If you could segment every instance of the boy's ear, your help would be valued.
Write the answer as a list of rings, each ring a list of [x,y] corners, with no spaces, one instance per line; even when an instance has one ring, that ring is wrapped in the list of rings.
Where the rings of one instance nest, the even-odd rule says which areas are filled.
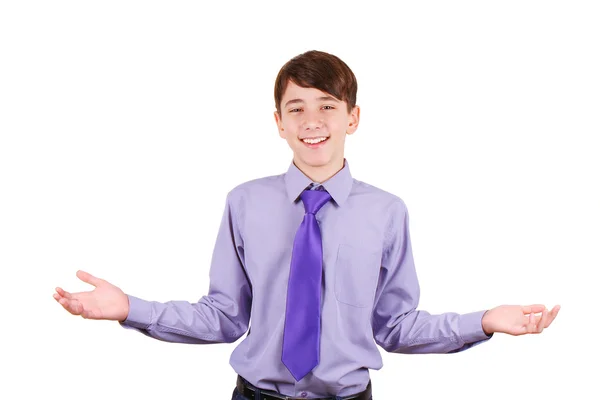
[[[283,133],[284,129],[282,124],[281,117],[278,111],[275,111],[274,113],[275,121],[277,125],[278,130],[280,137],[285,138],[285,134]]]
[[[360,117],[360,107],[357,105],[355,105],[351,112],[349,116],[349,120],[348,125],[346,132],[349,135],[353,134],[356,130],[358,128]]]

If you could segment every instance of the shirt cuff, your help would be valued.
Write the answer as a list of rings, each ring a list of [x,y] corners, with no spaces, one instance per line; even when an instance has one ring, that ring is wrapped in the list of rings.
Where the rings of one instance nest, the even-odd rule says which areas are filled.
[[[152,321],[152,303],[148,301],[141,299],[131,295],[127,295],[129,300],[129,312],[127,318],[123,321],[118,321],[122,326],[129,327],[127,326],[134,327],[140,329],[147,329],[151,325]]]
[[[459,321],[459,333],[461,338],[465,344],[478,342],[489,339],[493,336],[493,333],[488,335],[483,331],[482,322],[483,316],[487,310],[474,312],[461,315]]]

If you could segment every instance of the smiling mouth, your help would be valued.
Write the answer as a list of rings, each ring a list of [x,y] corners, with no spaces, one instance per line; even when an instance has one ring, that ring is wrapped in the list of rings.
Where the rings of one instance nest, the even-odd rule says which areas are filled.
[[[316,145],[325,142],[330,137],[312,137],[314,138],[309,138],[299,139],[303,142],[308,145]]]

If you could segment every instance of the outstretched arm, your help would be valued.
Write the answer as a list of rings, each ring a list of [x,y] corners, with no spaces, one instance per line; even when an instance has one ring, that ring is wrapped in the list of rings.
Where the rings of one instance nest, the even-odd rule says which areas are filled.
[[[391,205],[389,225],[382,261],[379,283],[376,293],[372,320],[373,332],[376,342],[388,352],[405,353],[450,353],[462,351],[489,340],[494,332],[523,333],[539,331],[541,326],[548,326],[559,310],[555,308],[551,313],[537,317],[532,313],[543,312],[544,306],[502,306],[489,310],[484,310],[463,314],[449,312],[436,315],[417,309],[420,295],[420,288],[413,259],[410,237],[408,212],[404,203],[400,200]]]
[[[125,328],[136,330],[146,335],[160,340],[172,342],[205,344],[209,343],[234,342],[246,332],[249,325],[252,297],[251,287],[244,268],[243,242],[238,226],[233,197],[230,192],[227,197],[226,207],[223,215],[214,250],[211,264],[209,293],[195,303],[184,301],[171,301],[163,303],[154,301],[148,301],[124,293],[117,287],[103,280],[94,277],[82,271],[77,272],[79,278],[97,287],[92,292],[70,293],[58,288],[54,297],[70,313],[91,319],[105,319],[116,320]]]

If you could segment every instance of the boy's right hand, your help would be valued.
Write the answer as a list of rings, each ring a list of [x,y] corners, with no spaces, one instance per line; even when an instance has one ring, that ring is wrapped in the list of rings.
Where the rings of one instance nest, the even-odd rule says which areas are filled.
[[[73,315],[80,315],[84,318],[89,319],[95,319],[114,320],[122,322],[127,318],[129,311],[129,301],[127,295],[119,288],[104,280],[93,276],[86,272],[79,270],[76,274],[78,278],[85,282],[95,286],[94,290],[86,292],[70,293],[59,287],[56,288],[56,292],[53,296],[57,302]]]

